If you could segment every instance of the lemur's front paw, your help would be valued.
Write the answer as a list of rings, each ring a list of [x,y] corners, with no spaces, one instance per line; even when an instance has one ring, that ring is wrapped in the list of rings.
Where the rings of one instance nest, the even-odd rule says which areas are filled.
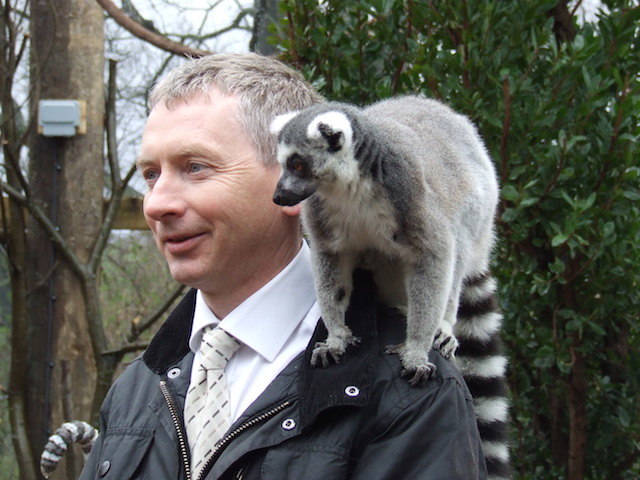
[[[360,343],[360,339],[352,335],[349,335],[345,337],[330,337],[324,342],[317,342],[311,356],[311,366],[322,366],[323,369],[330,365],[330,359],[336,364],[340,363],[340,358],[344,353],[349,345],[357,345]]]
[[[437,333],[434,340],[433,344],[433,348],[439,351],[443,357],[448,359],[452,357],[457,349],[459,345],[459,343],[451,331],[450,332],[450,328],[440,328]]]
[[[409,383],[413,386],[424,387],[431,376],[435,375],[436,367],[433,363],[427,361],[423,364],[419,365],[413,365],[405,366],[401,372],[401,376],[408,379]]]
[[[421,350],[415,349],[407,348],[405,344],[392,345],[387,347],[386,354],[396,354],[400,357],[403,368],[401,372],[401,376],[408,379],[409,383],[413,386],[424,386],[430,377],[434,375],[436,371],[436,366],[432,363],[428,361],[428,355]]]

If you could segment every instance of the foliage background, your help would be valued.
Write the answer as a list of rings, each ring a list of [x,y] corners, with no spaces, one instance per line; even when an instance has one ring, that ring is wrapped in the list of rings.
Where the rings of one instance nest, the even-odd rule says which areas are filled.
[[[282,2],[285,20],[277,38],[284,57],[307,74],[329,99],[363,104],[396,94],[419,92],[445,101],[475,120],[497,165],[503,187],[498,223],[500,241],[494,265],[501,284],[501,300],[505,315],[504,337],[511,360],[510,384],[513,398],[513,460],[520,479],[566,478],[631,479],[640,475],[640,381],[638,283],[640,268],[638,248],[640,222],[638,176],[639,109],[640,105],[638,29],[640,14],[637,2],[608,1],[604,13],[590,22],[561,24],[551,11],[560,1],[466,1],[460,2],[372,1],[335,1],[289,0]]]

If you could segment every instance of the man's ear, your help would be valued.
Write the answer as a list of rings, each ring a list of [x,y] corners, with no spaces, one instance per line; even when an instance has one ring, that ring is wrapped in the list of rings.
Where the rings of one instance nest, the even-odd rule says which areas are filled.
[[[299,203],[293,206],[285,206],[281,207],[283,212],[288,216],[295,217],[299,216],[301,212],[301,203]]]

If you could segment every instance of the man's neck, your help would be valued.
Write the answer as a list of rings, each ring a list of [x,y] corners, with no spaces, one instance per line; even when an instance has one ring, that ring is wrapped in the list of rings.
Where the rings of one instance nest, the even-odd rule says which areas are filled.
[[[249,277],[228,282],[219,289],[200,289],[203,297],[207,305],[220,321],[239,305],[278,275],[296,256],[300,250],[302,243],[301,238],[289,245],[284,245],[271,257],[270,261],[253,269],[254,274]]]

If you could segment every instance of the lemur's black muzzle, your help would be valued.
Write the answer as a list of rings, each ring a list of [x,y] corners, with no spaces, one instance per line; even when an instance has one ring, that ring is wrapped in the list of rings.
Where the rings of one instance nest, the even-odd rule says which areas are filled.
[[[280,178],[273,196],[273,202],[281,206],[293,206],[303,201],[316,191],[316,186],[314,183],[304,179],[296,178],[291,176],[284,175]]]

